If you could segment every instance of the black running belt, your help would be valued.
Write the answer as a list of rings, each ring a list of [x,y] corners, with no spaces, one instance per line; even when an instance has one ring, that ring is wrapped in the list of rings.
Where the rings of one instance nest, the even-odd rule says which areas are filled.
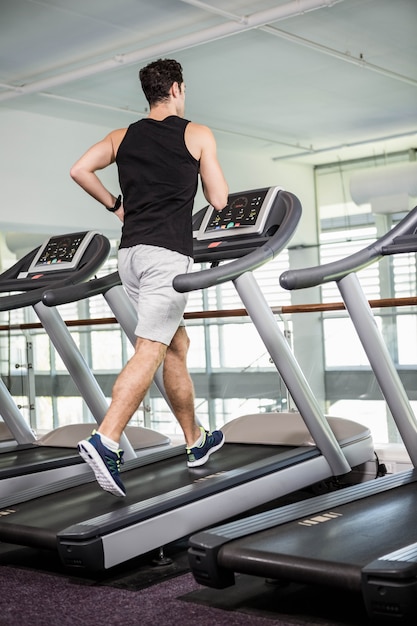
[[[264,446],[226,443],[204,466],[191,469],[187,467],[185,449],[175,456],[122,472],[121,476],[127,491],[127,497],[118,498],[106,493],[93,481],[80,480],[80,484],[58,493],[53,493],[28,501],[7,506],[10,514],[0,516],[0,541],[49,548],[56,543],[56,534],[71,527],[71,535],[79,533],[84,539],[96,532],[99,524],[101,533],[110,532],[119,527],[123,528],[130,524],[204,497],[213,491],[217,492],[308,460],[321,455],[315,447]],[[215,476],[215,481],[206,479]]]
[[[52,469],[64,467],[80,463],[82,461],[77,451],[73,448],[56,447],[32,445],[33,446],[18,446],[0,454],[0,480],[16,477]]]

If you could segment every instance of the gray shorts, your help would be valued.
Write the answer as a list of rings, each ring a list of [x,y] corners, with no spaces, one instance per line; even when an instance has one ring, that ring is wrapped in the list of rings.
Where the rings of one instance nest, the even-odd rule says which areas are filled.
[[[143,244],[131,247],[118,249],[118,269],[121,280],[128,295],[135,305],[138,315],[138,321],[135,332],[136,336],[163,343],[169,345],[178,327],[184,325],[183,315],[188,299],[188,293],[183,294],[176,291],[172,284],[175,275],[191,272],[193,264],[193,259],[179,253],[160,247]]]

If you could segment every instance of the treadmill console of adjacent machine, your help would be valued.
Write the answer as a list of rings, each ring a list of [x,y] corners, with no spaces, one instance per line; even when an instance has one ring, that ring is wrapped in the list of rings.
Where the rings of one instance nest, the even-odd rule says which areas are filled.
[[[97,233],[97,231],[86,231],[50,237],[40,246],[27,271],[19,275],[19,279],[25,277],[31,274],[42,273],[50,271],[70,270],[75,269],[92,239]]]
[[[271,206],[277,193],[282,187],[267,187],[269,188],[260,189],[237,194],[230,194],[228,200],[228,204],[220,211],[215,210],[211,205],[207,207],[206,212],[201,222],[197,235],[197,240],[223,238],[227,229],[227,236],[233,236],[253,234],[259,234],[263,232],[266,220]]]

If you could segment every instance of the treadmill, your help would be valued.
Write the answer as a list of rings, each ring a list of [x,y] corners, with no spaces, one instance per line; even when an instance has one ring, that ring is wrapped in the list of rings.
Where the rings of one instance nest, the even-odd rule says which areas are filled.
[[[189,559],[193,575],[200,584],[216,588],[224,588],[235,584],[235,572],[311,585],[322,585],[360,594],[369,617],[390,624],[407,622],[417,615],[417,423],[406,393],[358,280],[357,272],[369,264],[379,261],[383,256],[417,251],[417,206],[389,232],[364,249],[341,260],[321,266],[283,272],[279,280],[285,289],[297,289],[315,286],[331,281],[336,282],[413,465],[413,469],[357,485],[250,517],[240,522],[225,524],[190,537]]]
[[[232,280],[254,323],[301,411],[287,416],[276,413],[264,424],[259,416],[253,416],[255,423],[246,440],[238,427],[225,425],[226,443],[203,467],[187,469],[184,444],[163,450],[150,450],[139,458],[127,461],[122,467],[122,475],[128,495],[122,500],[102,491],[92,476],[81,476],[51,484],[35,494],[29,490],[18,497],[0,498],[0,509],[9,513],[0,516],[0,541],[57,551],[63,564],[69,567],[104,570],[188,536],[194,532],[331,477],[345,475],[355,466],[370,459],[374,453],[369,429],[348,420],[328,420],[323,416],[311,391],[253,276],[253,271],[279,254],[292,236],[301,215],[301,205],[294,195],[276,186],[230,194],[227,207],[216,213],[211,206],[203,209],[194,217],[195,257],[197,262],[211,262],[213,267],[174,278],[174,286],[179,290],[198,289]],[[63,290],[51,289],[44,293],[45,304],[55,306]],[[90,282],[78,288],[86,293],[94,283]],[[291,438],[290,419],[293,418],[293,442]],[[260,443],[252,434],[259,431]]]
[[[70,291],[71,287],[89,280],[103,264],[110,252],[110,244],[107,238],[93,230],[50,237],[40,246],[22,258],[10,268],[0,275],[0,292],[7,295],[0,296],[0,310],[9,311],[28,306],[32,306],[97,422],[100,423],[108,407],[107,400],[72,338],[68,329],[56,309],[43,305],[42,298],[46,288],[58,285],[65,291]],[[88,423],[62,426],[41,437],[37,438],[19,410],[6,386],[0,378],[0,413],[15,442],[3,443],[0,449],[0,495],[5,496],[79,474],[86,474],[87,468],[77,452],[77,442],[90,434],[93,425]],[[166,444],[169,439],[153,431],[136,427],[126,430],[133,440],[139,438],[138,446]],[[127,455],[134,459],[137,455],[129,440],[125,435]]]

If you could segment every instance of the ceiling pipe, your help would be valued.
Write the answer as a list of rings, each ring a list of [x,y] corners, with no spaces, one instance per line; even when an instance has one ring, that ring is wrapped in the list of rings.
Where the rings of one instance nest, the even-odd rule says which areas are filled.
[[[45,92],[38,92],[41,97],[82,105],[80,106],[90,106],[96,108],[100,108],[105,110],[114,111],[120,113],[126,113],[131,115],[140,116],[142,117],[148,115],[148,111],[140,111],[126,107],[118,107],[95,102],[91,102],[86,100],[74,98],[66,96],[62,96],[57,94],[53,94]]]
[[[149,59],[155,58],[181,50],[187,49],[224,38],[229,36],[264,26],[270,23],[296,16],[314,10],[331,6],[344,0],[293,0],[281,6],[259,12],[246,17],[243,21],[222,24],[151,46],[125,54],[119,54],[109,59],[24,85],[14,87],[9,91],[0,93],[0,101],[5,101],[18,97],[42,91],[103,72]]]
[[[301,45],[349,63],[354,64],[363,68],[386,76],[393,79],[409,84],[413,86],[417,86],[417,80],[411,78],[397,73],[367,62],[362,55],[355,57],[347,53],[343,53],[336,50],[287,32],[268,25],[258,26],[258,30],[289,41],[298,45]],[[202,9],[210,13],[224,16],[239,23],[245,20],[245,18],[219,9],[199,0],[179,0],[182,2]]]
[[[357,147],[365,145],[369,145],[385,141],[389,141],[404,138],[416,136],[416,130],[411,132],[401,133],[398,134],[380,137],[354,142],[345,143],[318,149],[311,146],[310,148],[301,152],[274,157],[272,157],[271,161],[283,161],[301,157],[316,155],[322,153],[326,153],[344,149]]]
[[[270,26],[264,26],[259,29],[267,33],[292,42],[298,45],[302,45],[309,48],[328,55],[343,61],[356,65],[360,67],[388,77],[411,85],[417,87],[417,80],[408,77],[367,62],[362,55],[358,58],[347,53],[342,53],[336,50],[311,41]]]
[[[226,11],[220,8],[215,7],[199,0],[179,0],[180,2],[197,7],[209,13],[216,14],[236,22],[241,23],[245,23],[246,19],[246,16],[238,16],[235,14]]]

